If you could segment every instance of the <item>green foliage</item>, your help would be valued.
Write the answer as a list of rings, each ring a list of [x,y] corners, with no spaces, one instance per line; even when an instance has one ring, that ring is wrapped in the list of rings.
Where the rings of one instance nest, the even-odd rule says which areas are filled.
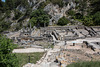
[[[12,51],[16,46],[16,45],[12,43],[12,41],[4,36],[0,35],[0,66],[3,67],[18,67],[18,60],[15,54],[12,53]]]
[[[34,24],[34,25],[32,25],[33,27],[34,25],[40,25],[40,26],[44,26],[44,22],[46,24],[46,26],[48,25],[49,22],[49,15],[48,14],[46,14],[46,12],[44,12],[42,9],[35,10],[34,12],[31,13],[31,20],[30,21],[31,21],[31,24]],[[34,21],[36,21],[36,24],[34,24],[35,22]],[[33,22],[33,23],[32,23]]]
[[[64,5],[63,0],[50,0],[53,4],[57,4],[61,7],[65,6]]]
[[[70,22],[67,18],[66,20],[66,17],[63,17],[59,19],[57,25],[61,25],[62,26],[66,25]]]
[[[100,25],[100,11],[99,11],[95,13],[93,17],[94,24],[96,25]]]
[[[86,26],[93,26],[94,25],[93,22],[93,18],[90,16],[84,16],[83,19],[83,24]]]
[[[16,9],[17,6],[21,5],[25,7],[28,7],[29,5],[27,0],[6,0],[5,4],[4,2],[1,2],[1,0],[0,1],[0,11],[5,12],[8,10],[12,10]]]
[[[31,27],[36,26],[37,19],[33,17],[29,20],[29,25],[31,22]]]
[[[9,8],[7,9],[12,10],[14,7],[14,1],[12,0],[6,0],[5,4],[6,2],[6,8]]]
[[[86,12],[87,6],[87,0],[82,0],[80,3],[80,10],[82,13],[83,16],[85,12]]]
[[[100,11],[100,0],[93,0],[89,1],[91,2],[91,7],[93,10],[92,9],[92,14],[96,13],[96,12]]]
[[[77,5],[80,1],[79,0],[75,0],[75,2]]]
[[[83,19],[83,15],[80,13],[76,13],[75,16],[76,19]]]
[[[75,11],[71,10],[68,12],[69,15],[74,16],[75,15]]]
[[[91,62],[88,61],[84,62],[74,63],[67,66],[68,67],[100,67],[100,61],[89,61]]]
[[[44,9],[44,7],[48,5],[50,2],[49,0],[48,0],[46,1],[45,1],[41,3],[40,4],[38,8],[39,9]]]
[[[15,20],[19,19],[22,15],[22,13],[20,11],[16,10],[15,11],[15,15],[13,19],[14,20]]]
[[[9,29],[10,27],[10,25],[11,23],[3,21],[1,21],[0,24],[0,32],[4,32],[2,31]]]
[[[1,10],[3,6],[3,2],[0,0],[0,10]]]

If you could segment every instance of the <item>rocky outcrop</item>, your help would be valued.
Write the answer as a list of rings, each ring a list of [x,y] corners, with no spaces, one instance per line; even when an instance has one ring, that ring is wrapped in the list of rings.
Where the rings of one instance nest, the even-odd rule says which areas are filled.
[[[20,5],[16,8],[16,9],[23,13],[25,13],[26,12],[26,8],[24,6]]]
[[[73,2],[68,2],[67,7],[65,4],[65,6],[61,8],[57,5],[53,5],[52,3],[48,4],[44,9],[44,11],[46,11],[50,16],[51,14],[51,17],[49,25],[52,25],[58,22],[58,20],[62,17],[67,15],[65,14],[66,12],[67,11],[72,8],[75,8],[76,4]]]
[[[65,12],[66,14],[66,10],[67,11],[70,9],[75,8],[76,4],[75,4],[74,0],[65,0],[63,1],[68,3],[68,4],[63,6],[62,8],[57,5],[52,5],[54,4],[50,3],[46,6],[45,5],[44,11],[46,11],[51,17],[49,25],[51,25],[56,24],[61,17],[66,16]],[[28,0],[28,2],[30,6],[31,8],[32,6],[32,11],[37,10],[41,3],[47,1],[45,0]],[[25,9],[25,6],[20,5],[15,9],[18,9],[20,12],[25,13],[27,9],[26,7]]]

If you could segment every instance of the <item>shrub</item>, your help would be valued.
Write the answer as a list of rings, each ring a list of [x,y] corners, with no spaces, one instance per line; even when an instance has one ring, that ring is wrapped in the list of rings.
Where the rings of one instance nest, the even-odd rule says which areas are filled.
[[[67,20],[66,17],[63,17],[59,19],[57,25],[59,25],[63,26],[68,24],[69,22],[68,18]]]
[[[83,17],[83,15],[79,13],[76,13],[75,15],[76,19],[82,19]]]
[[[68,12],[69,15],[74,16],[75,15],[75,11],[71,10]]]

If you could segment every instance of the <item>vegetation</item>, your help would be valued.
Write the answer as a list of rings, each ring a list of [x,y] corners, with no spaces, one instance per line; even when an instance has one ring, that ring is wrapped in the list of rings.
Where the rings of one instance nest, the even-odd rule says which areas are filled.
[[[99,11],[95,13],[93,17],[94,25],[100,25],[100,11]]]
[[[42,27],[46,25],[47,26],[49,22],[49,15],[45,13],[47,12],[45,12],[41,9],[40,9],[33,11],[31,14],[31,20],[29,22],[33,25],[31,26],[37,25],[38,26],[42,26]]]
[[[18,54],[12,53],[12,50],[18,46],[14,44],[13,45],[12,40],[9,39],[4,36],[0,35],[0,66],[3,67],[21,67],[26,64],[30,62],[31,64],[32,63],[36,63],[39,59],[40,61],[40,59],[43,55],[45,53],[37,53],[39,52],[35,53],[28,53],[24,54],[26,53],[20,54]],[[29,60],[29,55],[30,57],[30,61]]]
[[[91,61],[89,62],[88,61],[84,62],[74,63],[67,66],[68,67],[100,67],[100,61]]]
[[[21,26],[21,24],[24,25],[21,22],[28,17],[29,18],[30,16],[30,20],[29,23],[30,21],[29,25],[31,22],[32,28],[35,25],[39,27],[41,26],[43,27],[48,25],[49,21],[49,15],[45,12],[43,11],[44,7],[50,3],[50,2],[54,4],[55,5],[59,5],[61,9],[65,4],[68,4],[68,2],[64,3],[66,2],[63,2],[63,0],[47,0],[41,3],[39,7],[37,8],[39,9],[32,12],[32,8],[28,2],[27,0],[6,0],[6,2],[3,2],[0,0],[0,32],[3,32],[5,30],[9,29],[9,28],[12,23],[13,22],[6,20],[8,21],[4,21],[9,18],[10,18],[11,15],[11,11],[12,13],[14,10],[15,16],[13,19],[14,21],[17,20],[18,20],[18,22]],[[100,24],[100,6],[99,8],[100,4],[99,5],[100,1],[100,0],[75,0],[76,5],[75,9],[76,7],[75,11],[73,10],[69,10],[67,14],[70,16],[71,16],[72,19],[80,21],[84,24],[82,25],[91,26],[99,26]],[[22,6],[27,9],[26,10],[26,11],[22,13],[23,12],[21,12],[16,9],[18,6]],[[61,25],[66,25],[66,23],[62,21]],[[17,28],[15,29],[20,29],[21,27],[20,28],[16,26]],[[58,25],[60,25],[59,23],[58,21]],[[73,9],[72,7],[71,9]],[[4,15],[6,16],[3,16]]]
[[[0,66],[3,67],[18,67],[19,63],[17,58],[15,54],[13,53],[12,52],[13,49],[16,48],[16,45],[12,43],[12,41],[4,36],[0,35]]]
[[[15,11],[15,15],[13,19],[14,20],[15,20],[19,19],[22,15],[22,13],[20,11],[16,10]]]
[[[64,5],[63,0],[49,0],[55,5],[57,4],[61,7],[65,6]]]
[[[1,21],[0,24],[0,32],[4,32],[2,31],[6,30],[10,28],[10,24],[12,23],[9,22]]]
[[[99,8],[100,4],[100,0],[93,0],[89,1],[91,2],[92,14],[94,14],[99,11],[100,11],[100,6]]]
[[[70,22],[67,18],[66,20],[66,17],[63,17],[59,19],[57,25],[61,25],[62,26],[66,25]]]
[[[71,10],[69,10],[68,13],[68,15],[74,16],[75,15],[75,11]]]
[[[99,6],[100,0],[89,0],[91,1],[84,0],[79,2],[79,1],[80,0],[76,0],[74,1],[78,4],[79,3],[79,5],[75,7],[79,8],[75,10],[77,10],[77,12],[75,12],[72,10],[71,9],[68,13],[68,15],[72,16],[73,19],[76,20],[80,21],[84,24],[82,25],[89,26],[96,26],[100,25],[100,10]],[[90,5],[86,4],[89,2],[90,2]]]
[[[75,3],[78,4],[79,2],[79,0],[75,0]]]
[[[46,1],[45,1],[41,3],[40,4],[38,8],[39,9],[44,9],[44,7],[48,5],[50,2],[49,0],[48,0]]]
[[[36,26],[37,22],[36,24],[37,20],[37,19],[33,17],[29,20],[29,23],[31,23],[31,27]]]
[[[35,64],[39,59],[40,61],[40,59],[43,55],[45,53],[40,53],[36,52],[38,53],[26,53],[18,54],[18,53],[14,55],[16,55],[18,59],[20,59],[19,63],[19,67],[21,67],[26,64],[30,62],[30,63],[34,63]],[[30,60],[29,62],[29,58],[30,56]]]

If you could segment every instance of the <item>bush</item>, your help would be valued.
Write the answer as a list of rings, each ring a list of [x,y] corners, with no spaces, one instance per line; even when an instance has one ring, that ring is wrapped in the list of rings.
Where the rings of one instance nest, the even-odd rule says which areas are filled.
[[[75,11],[71,10],[68,12],[69,15],[74,16],[75,15]]]
[[[84,16],[83,19],[83,24],[86,26],[93,26],[94,25],[93,22],[93,18],[90,16]]]
[[[75,14],[77,20],[78,19],[82,19],[83,18],[82,14],[78,13]]]
[[[66,17],[63,17],[59,19],[57,25],[61,25],[62,26],[66,25],[70,22],[67,18],[66,20]]]
[[[11,42],[13,41],[9,39],[4,36],[0,35],[0,67],[20,67],[18,66],[19,64],[19,63],[17,58],[15,54],[13,53],[12,52],[15,47],[16,49],[16,45]]]

